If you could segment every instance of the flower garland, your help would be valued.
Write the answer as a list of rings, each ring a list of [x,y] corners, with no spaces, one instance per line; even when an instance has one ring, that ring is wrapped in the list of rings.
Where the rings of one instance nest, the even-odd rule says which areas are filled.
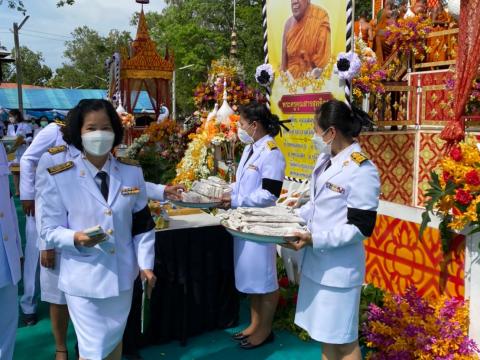
[[[373,360],[394,359],[419,359],[432,360],[479,359],[476,354],[478,348],[474,341],[468,338],[468,307],[465,301],[444,296],[434,300],[429,301],[420,297],[415,287],[413,286],[407,289],[405,295],[399,295],[385,294],[382,308],[371,303],[368,313],[368,321],[361,329],[367,341],[367,346],[375,349],[367,355],[367,359]]]
[[[131,145],[127,148],[126,153],[126,157],[132,159],[137,159],[139,153],[144,146],[148,143],[150,139],[148,134],[142,134],[142,135],[134,140]]]
[[[429,52],[429,48],[427,46],[426,36],[433,31],[432,21],[428,18],[424,17],[415,16],[405,18],[401,17],[391,23],[387,28],[385,32],[385,39],[386,43],[392,46],[392,52],[399,51],[406,56],[410,56],[412,54],[421,61],[425,60],[425,55]]]
[[[429,214],[434,213],[442,218],[439,228],[442,236],[442,248],[445,254],[450,250],[452,237],[451,230],[461,231],[468,226],[472,226],[472,232],[480,231],[480,220],[479,216],[480,206],[480,152],[475,138],[470,137],[452,148],[449,154],[444,157],[437,172],[431,172],[430,187],[425,194],[429,197],[427,202],[420,231],[420,237],[431,219]]]
[[[294,78],[288,71],[282,71],[279,76],[281,84],[288,89],[289,93],[294,94],[300,89],[304,91],[310,87],[312,92],[317,92],[321,90],[324,86],[326,81],[330,79],[332,74],[333,69],[337,59],[333,56],[332,57],[321,73],[313,71],[302,76],[298,78]]]
[[[203,117],[202,124],[195,133],[189,135],[190,142],[185,153],[183,158],[177,166],[177,175],[173,183],[184,184],[187,188],[192,185],[193,181],[207,177],[213,174],[215,165],[214,160],[214,147],[219,146],[223,148],[225,160],[233,160],[235,157],[235,152],[237,140],[237,131],[239,116],[234,114],[229,117],[229,121],[226,123],[217,124],[215,119],[208,120]]]
[[[176,170],[176,178],[172,181],[176,184],[182,184],[189,188],[195,180],[206,178],[212,174],[214,169],[214,155],[213,146],[211,146],[213,138],[218,134],[218,129],[214,121],[207,121],[204,117],[202,125],[197,130],[197,132],[189,135],[190,143],[189,143],[182,159],[178,164]]]

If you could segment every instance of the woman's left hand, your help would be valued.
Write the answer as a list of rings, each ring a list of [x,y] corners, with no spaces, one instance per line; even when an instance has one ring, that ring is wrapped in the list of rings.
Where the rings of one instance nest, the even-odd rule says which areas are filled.
[[[183,191],[187,191],[184,185],[167,185],[165,188],[165,195],[167,199],[172,200],[180,201],[182,199],[181,194]]]
[[[297,239],[294,241],[290,241],[281,245],[283,246],[297,251],[305,247],[306,246],[311,246],[313,245],[311,233],[309,232],[296,232],[291,236]]]
[[[147,295],[148,299],[150,299],[154,286],[155,288],[157,278],[156,277],[152,270],[148,269],[144,269],[146,270],[141,270],[140,274],[141,278],[142,281],[147,280]]]

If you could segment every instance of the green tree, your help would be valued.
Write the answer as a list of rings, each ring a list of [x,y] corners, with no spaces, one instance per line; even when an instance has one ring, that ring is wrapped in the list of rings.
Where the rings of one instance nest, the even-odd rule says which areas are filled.
[[[27,8],[25,6],[23,1],[21,0],[9,0],[3,1],[5,0],[0,0],[0,5],[1,7],[5,2],[9,9],[14,9],[24,14],[27,12]],[[67,5],[73,5],[75,1],[76,0],[59,0],[57,3],[57,7],[59,7]]]
[[[44,59],[41,52],[35,52],[24,46],[20,47],[21,62],[20,62],[22,70],[23,83],[26,84],[42,86],[46,85],[52,76],[52,71],[48,66],[44,64]],[[9,64],[5,69],[4,75],[7,82],[16,82],[16,68],[15,64]],[[12,51],[12,58],[16,58],[15,48]]]
[[[6,4],[8,8],[16,10],[22,12],[24,15],[26,12],[26,8],[22,0],[11,0],[3,1],[5,0],[0,0],[0,6],[4,4],[5,3]]]
[[[107,88],[107,84],[105,80],[106,76],[106,71],[104,65],[106,59],[112,56],[114,52],[127,45],[131,35],[125,31],[111,30],[107,36],[102,36],[96,31],[85,26],[74,29],[72,35],[73,39],[65,43],[66,48],[64,52],[64,56],[69,62],[63,63],[61,67],[57,69],[55,77],[50,81],[49,85],[53,87]]]
[[[188,65],[195,65],[185,70],[177,71],[176,86],[177,105],[179,114],[187,115],[193,111],[193,90],[198,83],[206,80],[208,68],[213,60],[229,54],[231,40],[230,40],[233,24],[233,1],[229,0],[208,1],[196,0],[168,0],[166,8],[160,13],[148,13],[146,17],[152,39],[157,43],[159,50],[163,52],[166,46],[174,51],[176,68]],[[261,1],[237,0],[237,19],[238,57],[245,69],[247,83],[251,84],[255,83],[254,75],[255,69],[263,60],[262,20]],[[138,17],[134,17],[134,24]]]
[[[372,0],[358,0],[356,1],[355,2],[355,19],[358,19],[360,15],[367,14],[368,14],[367,20],[370,20],[376,15],[372,13]]]

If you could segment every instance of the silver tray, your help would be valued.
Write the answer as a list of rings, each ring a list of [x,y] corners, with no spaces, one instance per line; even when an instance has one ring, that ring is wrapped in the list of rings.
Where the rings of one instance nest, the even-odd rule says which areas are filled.
[[[225,225],[224,221],[222,221],[221,224],[232,236],[260,243],[268,243],[281,244],[285,244],[289,242],[293,242],[297,240],[297,238],[293,236],[275,236],[255,234],[251,233],[247,233],[232,229]]]
[[[181,201],[171,200],[171,204],[172,203],[177,206],[188,208],[208,209],[215,208],[222,204],[222,201],[205,203],[184,202]]]
[[[4,144],[9,146],[14,145],[17,139],[17,137],[11,136],[6,136],[2,138],[1,137],[0,142],[2,142]]]

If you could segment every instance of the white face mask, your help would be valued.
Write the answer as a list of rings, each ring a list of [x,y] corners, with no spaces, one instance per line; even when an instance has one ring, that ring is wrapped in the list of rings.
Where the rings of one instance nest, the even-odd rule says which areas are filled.
[[[237,133],[238,137],[241,142],[248,145],[248,144],[252,144],[255,142],[252,136],[249,135],[247,131],[239,127],[238,126]],[[248,128],[252,126],[251,124]]]
[[[319,153],[322,153],[327,155],[331,155],[331,145],[333,140],[329,143],[328,144],[324,141],[322,136],[330,129],[326,129],[322,134],[323,135],[317,135],[316,132],[312,138],[315,147]]]
[[[114,142],[115,136],[113,132],[109,131],[103,131],[99,130],[86,133],[81,136],[82,140],[82,144],[86,152],[92,155],[97,156],[102,156],[106,154],[111,151]]]
[[[15,117],[11,116],[8,118],[9,122],[13,124],[14,123],[16,123],[16,121]]]

